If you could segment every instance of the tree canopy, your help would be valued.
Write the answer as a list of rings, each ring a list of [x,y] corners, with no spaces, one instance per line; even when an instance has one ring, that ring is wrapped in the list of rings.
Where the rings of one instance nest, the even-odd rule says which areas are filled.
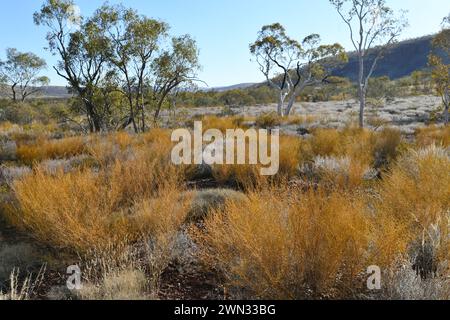
[[[10,87],[13,101],[19,100],[24,101],[27,97],[39,92],[41,86],[46,85],[50,82],[49,78],[40,74],[47,66],[45,60],[30,52],[26,53],[21,52],[14,48],[8,48],[6,51],[6,61],[0,61],[0,74],[1,82],[8,84]]]
[[[330,45],[320,45],[321,40],[319,34],[312,34],[304,38],[301,43],[291,38],[287,35],[284,27],[279,22],[274,24],[263,26],[259,33],[256,41],[250,45],[250,51],[256,60],[269,85],[278,91],[279,96],[277,109],[278,115],[289,115],[298,96],[305,87],[325,83],[330,75],[332,70],[342,63],[347,61],[347,56],[343,47],[337,43]],[[287,105],[284,104],[287,99],[288,101]]]

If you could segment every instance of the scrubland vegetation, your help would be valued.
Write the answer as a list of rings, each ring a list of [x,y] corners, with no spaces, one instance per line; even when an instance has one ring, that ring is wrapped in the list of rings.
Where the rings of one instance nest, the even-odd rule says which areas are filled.
[[[73,96],[65,99],[33,98],[29,85],[48,80],[38,76],[46,64],[39,57],[10,49],[7,62],[0,62],[1,80],[12,88],[13,98],[0,100],[0,300],[59,299],[450,299],[450,128],[448,124],[448,64],[438,55],[430,55],[430,70],[417,71],[407,78],[391,80],[362,71],[357,83],[333,75],[333,71],[349,59],[341,44],[319,45],[320,37],[314,33],[300,42],[287,36],[285,28],[279,23],[263,26],[250,48],[268,82],[245,89],[222,92],[192,90],[200,67],[197,44],[189,35],[170,37],[168,25],[121,6],[102,5],[91,17],[74,17],[72,0],[47,0],[34,16],[35,24],[48,30],[49,50],[59,58],[55,71],[68,82]],[[216,129],[222,133],[229,129],[280,129],[279,172],[273,176],[260,175],[261,165],[174,165],[170,157],[174,144],[170,139],[174,128],[194,129],[194,121],[201,121],[203,130]],[[358,60],[374,67],[407,24],[381,1],[331,1],[340,14],[344,4],[363,6],[349,14],[366,11],[372,26],[375,48],[357,48]],[[397,98],[435,94],[430,103],[433,110],[418,110],[417,106],[397,110]],[[320,112],[308,113],[298,102],[334,101],[337,105],[336,120]],[[381,268],[381,290],[369,290],[367,269],[373,265]],[[82,288],[67,287],[67,267],[80,267]],[[20,66],[38,70],[22,85],[9,75]],[[432,45],[448,55],[448,30],[445,26]],[[407,121],[378,117],[377,111],[393,114],[408,112]],[[398,125],[414,118],[414,124],[405,130]],[[78,29],[72,31],[67,25],[78,22]],[[377,39],[390,33],[392,39]],[[348,23],[356,20],[340,15]],[[208,107],[221,109],[215,114]],[[257,112],[245,112],[252,106]]]
[[[145,134],[122,132],[100,135],[73,136],[70,132],[60,132],[56,139],[52,126],[35,128],[3,123],[2,128],[2,159],[6,160],[1,168],[3,229],[10,230],[1,245],[2,273],[3,298],[86,299],[163,299],[168,275],[174,278],[189,275],[201,281],[203,275],[212,275],[215,289],[202,289],[217,298],[335,299],[340,298],[449,298],[448,269],[448,237],[450,185],[449,127],[431,126],[417,131],[413,140],[407,139],[396,129],[387,127],[376,131],[349,126],[343,129],[316,129],[308,136],[280,136],[280,172],[275,177],[261,177],[254,166],[236,165],[175,167],[170,160],[170,129],[154,129]],[[244,122],[249,126],[264,125],[259,119],[217,118],[211,116],[203,119],[205,127],[235,128]],[[65,267],[77,263],[83,271],[83,289],[70,291],[64,287]],[[379,265],[383,272],[383,291],[373,293],[366,289],[366,270],[369,265]],[[17,252],[20,258],[14,258],[14,237],[31,246]]]

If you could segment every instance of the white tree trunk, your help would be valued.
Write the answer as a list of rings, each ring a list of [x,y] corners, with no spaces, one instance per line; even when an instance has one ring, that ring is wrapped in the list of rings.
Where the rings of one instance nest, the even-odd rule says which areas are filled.
[[[360,106],[359,117],[359,124],[360,128],[364,128],[365,124],[364,120],[364,116],[366,103],[366,92],[364,87],[360,86],[359,93]]]
[[[444,96],[443,103],[444,101],[444,119],[445,125],[448,125],[449,121],[449,111],[450,97],[450,93],[448,87],[445,91]]]
[[[288,105],[284,114],[285,116],[289,116],[291,114],[293,107],[294,104],[296,100],[297,96],[294,94],[290,99],[288,103]]]
[[[359,54],[359,67],[358,86],[358,90],[360,106],[359,117],[359,124],[360,128],[364,128],[364,115],[366,103],[366,85],[368,81],[367,80],[369,79],[364,79],[364,59],[363,54],[361,51]]]

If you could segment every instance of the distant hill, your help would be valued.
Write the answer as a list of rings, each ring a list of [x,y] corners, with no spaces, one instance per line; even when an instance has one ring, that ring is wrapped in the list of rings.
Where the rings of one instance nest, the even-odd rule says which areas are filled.
[[[40,88],[40,92],[32,96],[34,97],[47,98],[69,98],[73,96],[69,91],[67,87],[63,86],[45,86]],[[3,85],[2,86],[0,92],[0,97],[4,97],[3,98],[12,96],[11,95],[11,90],[9,86]]]
[[[374,73],[374,77],[387,76],[394,80],[410,75],[414,71],[424,69],[428,67],[428,56],[432,48],[431,43],[433,36],[426,36],[404,41],[398,43],[386,53],[384,57],[380,60]],[[335,72],[336,76],[346,77],[354,81],[357,79],[358,71],[358,61],[355,53],[349,53],[349,62],[343,67]],[[374,55],[370,56],[367,65],[370,65],[374,58]]]
[[[41,95],[45,97],[58,98],[68,98],[72,96],[69,92],[68,88],[63,86],[47,86],[41,88]]]
[[[206,88],[202,88],[199,90],[207,92],[211,91],[222,92],[224,92],[239,89],[246,89],[254,86],[258,84],[256,83],[240,83],[242,84],[238,84],[229,86],[220,87]]]

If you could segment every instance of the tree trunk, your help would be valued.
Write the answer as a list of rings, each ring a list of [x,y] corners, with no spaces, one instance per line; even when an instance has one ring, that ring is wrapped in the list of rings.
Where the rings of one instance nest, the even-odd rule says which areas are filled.
[[[277,114],[280,116],[284,115],[283,114],[283,104],[284,100],[283,98],[283,94],[284,93],[280,92],[277,108]]]
[[[125,129],[129,124],[133,124],[133,128],[136,134],[137,132],[138,134],[138,128],[136,124],[134,107],[133,103],[133,99],[131,95],[131,87],[129,84],[128,89],[127,97],[128,101],[130,110],[130,116],[128,120],[123,124],[122,129]]]
[[[359,124],[360,128],[364,128],[365,125],[364,120],[364,115],[366,103],[366,93],[365,89],[361,86],[360,85],[359,92],[360,109],[359,114]]]
[[[359,119],[359,124],[360,128],[364,128],[364,114],[366,103],[366,85],[364,77],[364,58],[362,53],[359,53],[359,63],[358,90],[360,106]]]
[[[97,133],[102,131],[101,117],[95,113],[95,106],[90,102],[86,100],[85,99],[85,103],[88,116],[88,119],[90,123],[90,132],[93,133]]]
[[[444,119],[445,125],[448,125],[449,123],[449,105],[448,103],[445,107],[444,115]]]
[[[444,119],[445,125],[448,125],[449,121],[449,112],[450,98],[450,94],[449,89],[446,89],[444,95]]]
[[[159,118],[160,112],[162,107],[163,101],[164,103],[164,98],[161,98],[157,105],[157,107],[155,111],[154,119],[154,123],[156,124]]]
[[[291,113],[295,102],[297,97],[298,96],[294,94],[290,99],[288,103],[288,105],[284,114],[284,116],[289,116]]]
[[[13,97],[12,98],[13,102],[16,102],[17,100],[17,94],[15,88],[17,85],[18,84],[13,84],[11,88],[12,90]]]
[[[302,84],[296,88],[292,96],[289,101],[285,114],[285,116],[289,116],[291,114],[292,110],[297,98],[300,94],[305,88],[306,87],[306,83],[304,83]]]

